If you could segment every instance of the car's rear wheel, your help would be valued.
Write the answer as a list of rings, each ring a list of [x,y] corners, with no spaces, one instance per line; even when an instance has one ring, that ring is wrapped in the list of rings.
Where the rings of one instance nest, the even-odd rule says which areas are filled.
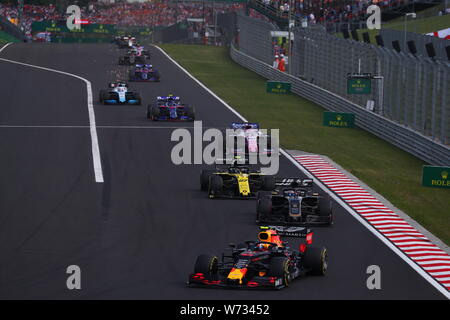
[[[223,178],[218,175],[211,175],[209,179],[209,192],[212,196],[213,195],[222,191],[223,187]]]
[[[328,224],[332,225],[333,219],[332,208],[332,204],[330,196],[328,194],[324,197],[319,199],[319,202],[317,212],[319,216],[325,217],[329,217],[329,219]]]
[[[276,187],[275,178],[272,176],[262,176],[262,189],[265,191],[271,191],[275,189]]]
[[[185,111],[185,115],[192,119],[193,120],[195,120],[195,111],[194,107],[188,106],[184,107],[186,108]]]
[[[269,276],[278,277],[276,278],[281,278],[283,282],[283,285],[288,286],[290,282],[290,277],[289,279],[290,274],[289,267],[289,259],[286,257],[273,257],[270,262],[268,273]]]
[[[307,269],[309,269],[309,273],[315,275],[320,275],[322,276],[326,274],[328,267],[327,253],[327,249],[322,247],[309,246],[306,250],[304,260],[304,264]]]
[[[218,270],[218,258],[215,256],[204,254],[198,256],[194,267],[194,273],[200,273],[208,275],[212,275],[217,274]]]
[[[215,171],[213,170],[202,170],[200,177],[200,182],[201,190],[203,191],[207,191],[208,189],[209,183],[209,179],[212,174]]]

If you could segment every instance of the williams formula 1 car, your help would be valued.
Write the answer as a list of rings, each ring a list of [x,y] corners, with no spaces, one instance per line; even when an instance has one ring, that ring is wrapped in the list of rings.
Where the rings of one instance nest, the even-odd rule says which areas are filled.
[[[129,91],[127,83],[123,81],[116,81],[108,83],[108,90],[101,90],[99,96],[99,101],[104,104],[130,104],[141,105],[142,100],[139,93],[131,91]]]
[[[258,236],[258,241],[247,241],[236,246],[231,244],[229,254],[223,254],[220,262],[217,256],[203,254],[197,257],[194,269],[194,273],[190,275],[187,284],[189,286],[217,287],[222,288],[269,289],[280,289],[286,287],[295,279],[303,275],[310,274],[322,276],[326,274],[328,266],[327,255],[327,248],[311,246],[313,234],[310,230],[303,227],[271,227],[263,227]],[[306,238],[306,242],[301,243],[298,250],[294,250],[286,246],[281,236]]]
[[[156,105],[148,105],[147,112],[147,118],[154,121],[195,121],[195,112],[194,108],[188,105],[180,102],[180,97],[170,95],[164,97],[158,96]]]
[[[242,199],[255,198],[258,191],[270,191],[275,189],[275,178],[272,176],[263,175],[257,170],[251,170],[249,166],[235,163],[232,165],[216,166],[216,170],[202,170],[200,177],[201,190],[208,191],[209,198],[240,198]]]
[[[322,198],[318,193],[313,191],[313,179],[288,178],[277,182],[277,189],[272,192],[259,192],[257,198],[257,210],[256,219],[258,223],[265,224],[275,224],[301,226],[312,225],[331,225],[333,221],[332,204],[329,194]]]

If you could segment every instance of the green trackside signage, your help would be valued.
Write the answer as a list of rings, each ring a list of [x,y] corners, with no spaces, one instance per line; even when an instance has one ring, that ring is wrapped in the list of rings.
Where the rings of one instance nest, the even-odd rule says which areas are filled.
[[[266,84],[266,92],[268,93],[285,94],[289,94],[291,91],[291,84],[287,82],[267,81]]]
[[[53,21],[43,21],[39,22],[34,22],[32,25],[32,32],[42,32],[65,33],[77,33],[100,34],[110,34],[112,35],[116,33],[115,25],[101,24],[94,24],[82,25],[80,29],[69,30],[65,23],[57,23]]]
[[[347,128],[354,128],[355,119],[355,115],[350,113],[345,113],[331,112],[325,111],[323,115],[323,125],[326,126],[332,127]]]
[[[423,186],[427,187],[446,188],[450,188],[450,167],[428,166],[423,166],[422,183]]]
[[[371,75],[369,74],[353,75],[349,74],[347,77],[347,94],[371,94]]]

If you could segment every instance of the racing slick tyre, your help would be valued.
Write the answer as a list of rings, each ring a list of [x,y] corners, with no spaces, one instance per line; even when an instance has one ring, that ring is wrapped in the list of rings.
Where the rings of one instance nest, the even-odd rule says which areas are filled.
[[[188,106],[186,106],[185,115],[192,119],[193,122],[195,119],[195,111],[194,107]]]
[[[275,189],[276,187],[275,178],[272,176],[263,176],[262,179],[262,190],[267,191],[271,191]]]
[[[135,100],[139,101],[137,103],[137,105],[141,105],[142,104],[142,100],[140,95],[139,93],[135,93],[134,96]]]
[[[286,257],[273,257],[270,262],[268,273],[268,276],[272,276],[283,279],[282,280],[284,286],[288,286],[290,282],[289,259]]]
[[[150,105],[148,105],[147,112],[147,118],[154,121],[158,120],[158,118],[160,115],[160,109],[157,107]]]
[[[99,97],[99,102],[102,103],[103,103],[105,98],[106,92],[105,90],[100,90]]]
[[[213,170],[203,170],[201,171],[200,180],[200,186],[202,191],[207,191],[209,186],[209,179],[212,174],[215,171]]]
[[[272,202],[270,198],[259,198],[257,202],[257,209],[256,218],[257,222],[262,222],[267,220],[272,211]]]
[[[322,276],[326,274],[328,266],[327,255],[327,249],[322,247],[308,246],[305,253],[304,263],[305,267],[310,270],[309,273],[313,275],[318,275]]]
[[[217,193],[221,192],[223,187],[223,178],[217,175],[211,175],[209,179],[209,193],[212,197]]]
[[[200,273],[204,274],[211,275],[217,274],[218,270],[218,258],[215,256],[208,255],[204,254],[198,256],[194,267],[194,273]]]
[[[329,195],[327,194],[324,198],[319,200],[318,209],[317,211],[319,216],[328,217],[329,217],[328,225],[329,224],[330,226],[333,222],[332,207],[332,203]]]

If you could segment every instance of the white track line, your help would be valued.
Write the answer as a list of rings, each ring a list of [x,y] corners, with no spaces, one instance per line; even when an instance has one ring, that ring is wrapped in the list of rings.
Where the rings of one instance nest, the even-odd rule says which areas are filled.
[[[394,245],[371,225],[364,220],[363,218],[338,196],[330,191],[325,185],[316,179],[299,163],[289,154],[287,152],[280,148],[280,153],[284,156],[307,176],[315,180],[316,184],[324,191],[330,194],[331,197],[338,203],[357,220],[386,245],[420,275],[440,292],[448,299],[450,299],[450,292],[446,289],[432,277],[415,263],[398,248]],[[223,100],[192,75],[184,68],[164,51],[159,46],[154,46],[160,51],[173,63],[189,76],[193,80],[197,83],[225,106],[244,122],[249,122],[245,118]]]
[[[0,58],[0,61],[11,63],[34,68],[52,72],[57,73],[76,78],[85,82],[87,90],[87,101],[90,127],[91,143],[92,147],[93,163],[95,178],[96,183],[102,183],[104,182],[98,139],[96,127],[94,107],[93,106],[93,99],[92,86],[90,81],[77,75],[57,70],[34,65],[29,64],[6,59]],[[12,43],[8,43],[0,49],[0,53],[1,52]]]

